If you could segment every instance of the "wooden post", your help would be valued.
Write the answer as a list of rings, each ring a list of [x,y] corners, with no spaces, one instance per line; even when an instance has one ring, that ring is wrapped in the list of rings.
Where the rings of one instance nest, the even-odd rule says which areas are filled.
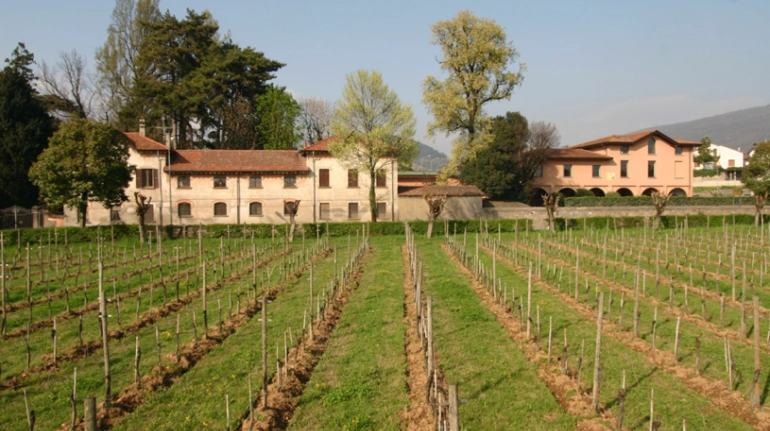
[[[595,361],[593,383],[593,394],[592,401],[594,409],[598,412],[599,405],[600,385],[600,372],[601,368],[600,363],[601,341],[601,334],[603,318],[604,296],[604,292],[602,291],[599,296],[599,303],[597,319],[597,329],[596,342]]]
[[[652,349],[654,352],[655,346],[656,331],[657,315],[657,305],[654,309],[654,316],[652,324]]]
[[[459,409],[458,388],[458,384],[449,384],[448,387],[448,392],[449,410],[448,414],[449,424],[449,431],[460,431],[459,418]]]
[[[30,409],[28,397],[26,389],[23,389],[23,394],[25,406],[26,414],[28,425],[28,430],[33,431],[35,422],[35,415],[34,411]]]
[[[650,409],[650,425],[649,429],[650,431],[654,431],[653,425],[654,423],[654,388],[651,388]]]
[[[532,279],[532,265],[531,262],[529,266],[528,276],[528,280],[527,303],[527,317],[526,326],[527,336],[527,340],[531,340],[531,325],[532,321],[531,316]]]
[[[267,296],[263,294],[262,305],[262,354],[263,370],[262,381],[263,409],[267,409],[268,381],[267,354],[267,313],[266,309],[267,301]],[[312,326],[312,318],[311,320],[311,328]]]
[[[203,281],[202,288],[203,313],[204,336],[208,336],[207,304],[207,292],[206,269],[206,261],[204,260],[202,264],[202,277]]]
[[[751,394],[751,401],[754,405],[755,409],[759,409],[760,405],[760,384],[759,380],[760,376],[760,332],[759,325],[760,317],[759,300],[758,296],[754,295],[753,299],[754,329],[753,327],[754,349],[754,370]]]
[[[639,308],[639,286],[638,277],[636,277],[635,287],[634,312],[634,333],[636,337],[639,337],[639,325],[640,321]]]
[[[429,382],[434,371],[435,364],[434,363],[434,345],[433,330],[432,307],[432,296],[427,297],[427,314],[426,318],[427,334],[427,358],[428,378]]]
[[[552,344],[552,316],[549,316],[549,327],[548,348],[548,363],[550,364],[551,360]]]
[[[84,417],[85,431],[98,431],[96,419],[96,401],[95,397],[89,397],[84,400]]]
[[[53,360],[55,366],[57,363],[57,328],[56,317],[53,317],[53,326],[51,334],[52,335],[53,351]]]
[[[103,285],[103,263],[100,252],[98,267],[98,279],[100,310],[102,335],[104,366],[105,392],[105,398],[104,407],[106,411],[109,411],[111,403],[111,380],[110,367],[109,344],[109,336],[107,320],[107,315],[106,300]]]
[[[678,363],[678,350],[680,339],[680,328],[681,316],[677,316],[677,322],[675,335],[675,339],[674,352],[675,359]]]
[[[229,394],[225,394],[225,398],[226,416],[226,430],[229,431],[231,430],[230,415],[230,411]]]
[[[77,374],[77,367],[74,367],[73,374],[73,387],[69,397],[71,408],[72,410],[71,425],[70,429],[74,431],[77,418],[76,399]]]
[[[624,405],[626,394],[626,385],[625,370],[623,370],[622,375],[622,381],[621,388],[618,394],[618,414],[616,430],[621,431],[623,430],[624,409]]]
[[[139,337],[138,334],[135,338],[135,346],[134,377],[135,383],[138,388],[139,384],[140,374],[139,368],[141,356],[141,351],[139,343]]]

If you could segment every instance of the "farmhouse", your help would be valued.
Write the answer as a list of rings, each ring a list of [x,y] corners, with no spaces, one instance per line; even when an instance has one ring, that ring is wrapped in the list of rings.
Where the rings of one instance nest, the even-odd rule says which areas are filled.
[[[590,189],[596,196],[604,196],[607,192],[614,191],[624,196],[650,195],[654,191],[670,195],[683,196],[693,196],[693,150],[701,144],[695,141],[675,140],[656,130],[649,130],[630,134],[609,136],[569,147],[549,150],[547,160],[536,173],[533,184],[536,189],[534,204],[538,204],[542,194],[546,192],[559,192],[566,197],[574,196],[578,188]]]
[[[88,210],[88,225],[101,225],[123,222],[133,224],[138,222],[134,193],[139,192],[150,199],[150,207],[145,217],[146,222],[178,225],[203,223],[252,224],[257,223],[280,224],[289,222],[289,206],[298,205],[296,221],[300,223],[331,221],[367,221],[371,220],[369,200],[369,177],[366,173],[347,168],[329,152],[328,145],[334,138],[329,138],[297,150],[174,150],[145,136],[140,129],[140,133],[125,133],[130,140],[128,164],[136,166],[135,178],[125,191],[130,201],[109,210],[96,203],[90,204]],[[375,187],[379,220],[395,220],[398,209],[396,191],[397,164],[395,159],[383,160],[384,169],[377,171]],[[75,225],[74,215],[68,215],[67,225]]]

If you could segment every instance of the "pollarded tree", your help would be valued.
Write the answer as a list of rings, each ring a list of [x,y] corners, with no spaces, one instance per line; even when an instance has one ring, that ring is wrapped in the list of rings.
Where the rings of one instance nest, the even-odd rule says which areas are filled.
[[[748,162],[748,166],[743,168],[741,180],[746,186],[754,194],[756,211],[755,216],[755,226],[759,226],[761,214],[761,212],[770,194],[770,141],[766,141],[756,145],[753,153]]]
[[[377,221],[376,195],[375,191],[378,175],[382,175],[384,169],[392,164],[394,159],[399,163],[410,164],[417,153],[417,143],[412,139],[415,132],[416,121],[413,115],[411,105],[402,105],[396,93],[385,84],[379,72],[360,70],[355,73],[347,75],[342,100],[338,102],[332,122],[332,133],[339,138],[329,145],[330,152],[346,166],[369,174],[369,201],[372,221]]]
[[[477,151],[487,146],[491,139],[487,131],[487,116],[483,109],[490,101],[509,100],[515,87],[522,82],[524,65],[520,64],[519,72],[510,72],[507,67],[516,61],[519,55],[511,42],[507,40],[504,29],[493,20],[478,17],[468,10],[458,13],[453,19],[436,23],[432,28],[433,37],[431,43],[440,46],[443,56],[439,61],[441,69],[449,74],[443,82],[432,76],[428,76],[423,83],[423,102],[435,119],[428,125],[428,132],[432,135],[438,132],[459,133],[452,152],[452,160],[444,169],[444,175],[457,169],[464,159],[474,156]]]
[[[77,209],[80,227],[85,227],[88,202],[99,202],[106,208],[114,207],[128,200],[124,191],[131,179],[133,166],[128,165],[128,137],[107,123],[91,122],[74,118],[62,125],[49,141],[49,146],[38,158],[29,171],[30,180],[39,187],[41,195],[48,205],[58,208],[68,206]]]

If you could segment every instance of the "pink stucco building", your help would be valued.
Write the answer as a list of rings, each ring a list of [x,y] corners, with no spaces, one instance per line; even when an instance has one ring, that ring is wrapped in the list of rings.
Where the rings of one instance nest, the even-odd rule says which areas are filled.
[[[578,188],[590,189],[596,196],[604,196],[607,192],[614,191],[624,196],[650,195],[654,190],[668,195],[683,196],[693,196],[693,152],[700,142],[683,140],[675,140],[656,130],[649,130],[625,135],[613,135],[565,148],[551,149],[547,160],[536,174],[532,184],[538,189],[534,195],[540,197],[544,192],[560,192],[566,197],[574,196]]]

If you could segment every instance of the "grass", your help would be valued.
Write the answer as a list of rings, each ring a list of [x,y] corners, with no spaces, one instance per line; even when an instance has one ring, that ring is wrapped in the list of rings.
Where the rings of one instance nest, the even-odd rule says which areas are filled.
[[[468,403],[460,406],[460,416],[463,429],[504,430],[514,429],[545,430],[575,429],[576,419],[566,414],[543,382],[538,378],[536,365],[530,363],[474,292],[466,279],[439,247],[439,240],[419,243],[419,252],[424,262],[424,282],[426,294],[434,297],[434,318],[435,348],[440,358],[439,366],[445,374],[448,383],[458,383],[459,399],[467,399]]]
[[[403,267],[400,250],[402,240],[398,237],[372,238],[371,254],[366,262],[360,285],[351,295],[324,355],[318,364],[302,396],[289,429],[294,430],[401,430],[399,413],[407,404],[405,378],[403,308]]]

